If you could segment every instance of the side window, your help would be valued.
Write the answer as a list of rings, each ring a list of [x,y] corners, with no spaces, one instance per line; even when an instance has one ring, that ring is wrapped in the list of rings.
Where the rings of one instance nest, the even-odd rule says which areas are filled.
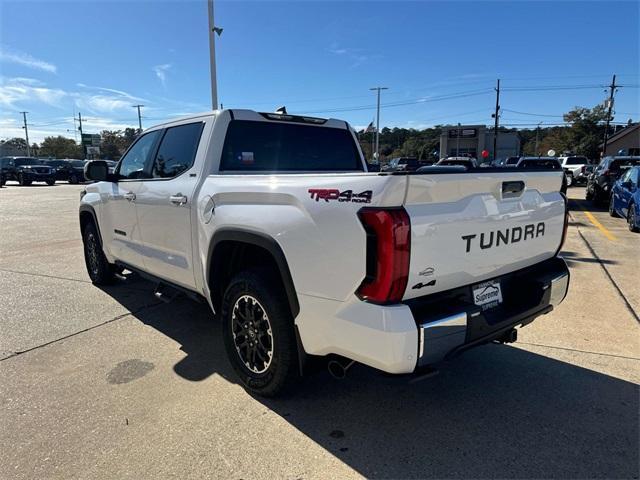
[[[640,184],[640,169],[636,169],[633,169],[630,178],[634,185],[637,186]]]
[[[161,129],[147,133],[139,138],[125,155],[120,162],[118,172],[120,176],[126,179],[143,179],[149,177],[145,173],[145,167],[152,154],[157,141],[162,133]]]
[[[204,124],[201,122],[168,128],[158,149],[151,171],[151,178],[172,178],[181,174],[192,166],[195,158]]]

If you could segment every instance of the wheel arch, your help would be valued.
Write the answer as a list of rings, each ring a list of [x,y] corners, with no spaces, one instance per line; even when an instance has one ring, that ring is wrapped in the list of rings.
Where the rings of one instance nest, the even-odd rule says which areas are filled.
[[[221,292],[219,287],[233,272],[233,266],[238,264],[237,259],[233,258],[233,253],[238,253],[250,251],[252,255],[267,255],[279,276],[282,283],[293,318],[298,315],[300,308],[294,284],[284,252],[278,242],[268,235],[258,232],[235,228],[221,228],[215,232],[208,248],[205,277],[211,297],[212,304],[215,310],[219,311],[223,292]],[[231,262],[231,269],[223,267],[226,260]]]
[[[79,218],[81,235],[82,235],[86,226],[89,222],[93,222],[95,226],[98,233],[98,238],[102,248],[102,239],[99,224],[97,220],[97,216],[95,210],[91,205],[85,204],[81,204],[79,210]]]

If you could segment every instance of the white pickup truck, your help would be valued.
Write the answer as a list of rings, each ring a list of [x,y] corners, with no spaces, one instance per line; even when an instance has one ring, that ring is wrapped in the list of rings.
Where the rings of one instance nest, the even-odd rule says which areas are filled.
[[[235,110],[215,111],[156,126],[145,131],[126,152],[112,174],[103,160],[88,163],[85,176],[95,181],[81,193],[80,222],[89,277],[96,285],[111,282],[123,268],[157,281],[157,296],[178,290],[205,300],[222,323],[223,341],[230,361],[245,387],[261,395],[275,395],[291,384],[312,365],[327,361],[334,375],[342,375],[354,361],[394,374],[420,374],[472,346],[494,341],[515,341],[515,329],[554,309],[565,297],[570,276],[564,261],[557,256],[567,230],[566,199],[560,192],[563,171],[494,168],[471,169],[442,167],[422,172],[368,172],[353,129],[345,121]]]

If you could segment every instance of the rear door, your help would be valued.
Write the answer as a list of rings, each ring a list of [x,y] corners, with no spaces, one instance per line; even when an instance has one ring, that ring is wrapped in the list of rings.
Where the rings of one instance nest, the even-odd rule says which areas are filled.
[[[145,169],[151,159],[162,131],[153,131],[140,136],[126,153],[120,163],[118,171],[120,177],[119,181],[111,183],[107,193],[103,196],[102,213],[100,220],[101,234],[108,250],[116,259],[135,267],[144,269],[144,260],[141,231],[139,227],[136,209],[136,201],[146,175]]]
[[[206,145],[202,133],[205,126],[205,121],[189,121],[191,122],[170,127],[164,130],[160,142],[148,173],[149,178],[143,182],[136,196],[136,204],[139,224],[142,231],[146,269],[149,273],[187,288],[195,287],[193,260],[191,212],[195,208],[193,201],[196,186],[202,174]]]
[[[405,204],[411,223],[411,236],[410,271],[405,298],[412,298],[476,283],[532,265],[554,256],[560,245],[564,227],[565,201],[559,192],[563,175],[561,171],[485,173],[475,172],[438,174],[410,175]]]

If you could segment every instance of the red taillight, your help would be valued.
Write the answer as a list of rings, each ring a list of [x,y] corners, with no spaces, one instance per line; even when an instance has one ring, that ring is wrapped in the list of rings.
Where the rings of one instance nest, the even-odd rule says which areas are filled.
[[[359,211],[358,215],[367,233],[367,275],[356,293],[361,299],[380,304],[398,303],[402,298],[406,288],[409,270],[410,254],[410,219],[404,208],[392,209],[364,208]]]

